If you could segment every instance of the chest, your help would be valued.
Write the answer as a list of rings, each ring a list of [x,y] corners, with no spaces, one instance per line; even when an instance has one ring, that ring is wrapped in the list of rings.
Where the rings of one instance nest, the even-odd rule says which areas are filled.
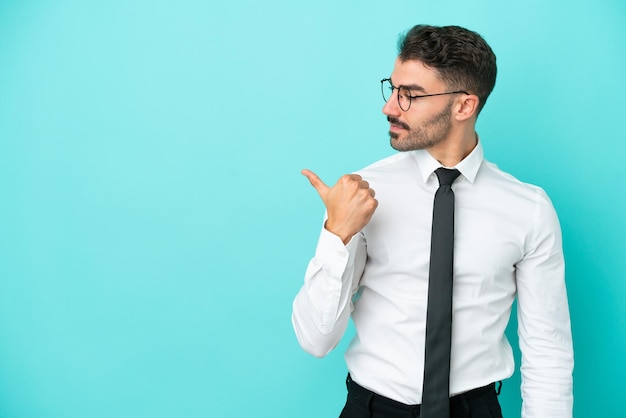
[[[497,286],[511,290],[514,285],[515,264],[523,257],[525,245],[531,230],[532,208],[520,207],[517,202],[508,200],[504,197],[499,200],[487,199],[483,196],[457,193],[455,208],[454,269],[455,292],[468,297],[481,292],[484,287]],[[433,193],[396,193],[387,205],[382,195],[377,212],[363,232],[367,243],[367,263],[363,281],[367,285],[376,286],[379,281],[396,281],[398,291],[424,295],[427,288],[432,224]]]

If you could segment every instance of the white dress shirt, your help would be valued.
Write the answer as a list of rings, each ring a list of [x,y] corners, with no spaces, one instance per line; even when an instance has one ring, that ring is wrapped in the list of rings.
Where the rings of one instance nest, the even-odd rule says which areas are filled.
[[[516,294],[518,299],[518,328],[522,360],[522,417],[572,417],[572,387],[573,351],[566,290],[560,227],[552,203],[541,188],[523,183],[484,160],[481,143],[456,168],[462,173],[452,186],[455,194],[454,282],[450,394],[454,395],[510,377],[514,370],[512,349],[504,333]],[[320,358],[330,352],[344,335],[350,315],[354,321],[356,334],[345,354],[348,370],[357,383],[379,394],[406,404],[420,404],[422,395],[427,295],[433,201],[438,182],[434,171],[441,166],[426,150],[399,153],[373,164],[359,172],[375,191],[379,204],[369,223],[344,246],[340,238],[323,228],[315,254],[307,269],[303,287],[294,299],[292,321],[299,343],[308,352]]]

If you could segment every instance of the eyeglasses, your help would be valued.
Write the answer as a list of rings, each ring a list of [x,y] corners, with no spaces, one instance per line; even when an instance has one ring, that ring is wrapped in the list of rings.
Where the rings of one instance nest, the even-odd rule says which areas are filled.
[[[408,111],[411,105],[412,100],[420,98],[462,93],[463,94],[470,94],[465,91],[460,90],[460,91],[447,92],[434,94],[418,95],[413,95],[409,89],[402,86],[396,87],[391,84],[391,79],[381,79],[381,90],[383,97],[386,103],[393,95],[393,91],[397,89],[398,91],[398,103],[400,108],[404,111]]]

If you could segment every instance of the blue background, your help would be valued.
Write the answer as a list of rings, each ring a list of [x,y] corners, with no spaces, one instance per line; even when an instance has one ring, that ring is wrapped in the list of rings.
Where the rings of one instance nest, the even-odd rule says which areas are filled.
[[[291,302],[299,288],[321,226],[323,205],[299,170],[310,167],[328,182],[390,154],[378,81],[392,72],[398,34],[417,23],[459,24],[480,32],[497,52],[499,68],[498,84],[477,124],[488,158],[524,181],[542,185],[550,195],[562,221],[576,356],[574,409],[577,416],[615,416],[621,405],[626,349],[626,259],[624,94],[626,87],[626,6],[622,0],[578,1],[333,1],[155,1],[1,0],[0,5],[0,417],[92,418],[109,417],[336,417],[345,399],[343,351],[349,336],[325,360],[314,359],[300,350],[290,324]],[[506,417],[520,415],[519,374],[505,382],[501,399]],[[514,320],[508,334],[516,343]]]

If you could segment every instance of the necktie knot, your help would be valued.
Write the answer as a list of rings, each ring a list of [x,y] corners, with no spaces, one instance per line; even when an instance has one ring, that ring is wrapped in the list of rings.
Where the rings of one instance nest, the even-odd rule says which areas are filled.
[[[452,184],[460,174],[459,170],[455,169],[448,169],[441,167],[434,171],[438,178],[440,186],[451,186]]]

